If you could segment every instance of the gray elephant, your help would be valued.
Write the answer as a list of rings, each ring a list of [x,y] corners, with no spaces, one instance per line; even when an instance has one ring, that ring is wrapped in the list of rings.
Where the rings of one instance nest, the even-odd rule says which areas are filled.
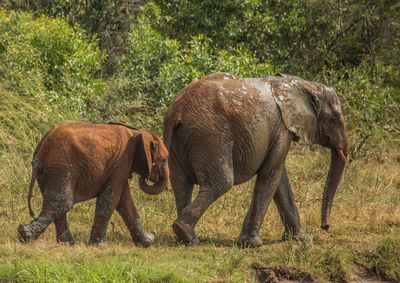
[[[216,73],[205,77],[185,87],[170,105],[164,118],[163,129],[164,141],[169,152],[170,179],[176,201],[178,217],[172,226],[178,240],[187,244],[195,244],[199,241],[194,230],[196,224],[210,204],[236,184],[244,183],[257,174],[257,178],[250,207],[245,217],[240,235],[237,241],[238,246],[262,246],[262,240],[259,236],[259,230],[271,199],[275,201],[285,228],[283,240],[291,234],[295,237],[301,237],[304,232],[301,226],[297,209],[293,199],[290,185],[285,168],[285,161],[291,142],[301,139],[310,144],[319,144],[331,149],[331,162],[322,201],[322,228],[328,231],[329,225],[328,221],[333,200],[347,161],[348,145],[344,121],[339,100],[333,89],[322,84],[304,80],[298,77],[281,74],[264,78],[242,78],[226,73]],[[199,195],[191,202],[193,184],[200,184]]]

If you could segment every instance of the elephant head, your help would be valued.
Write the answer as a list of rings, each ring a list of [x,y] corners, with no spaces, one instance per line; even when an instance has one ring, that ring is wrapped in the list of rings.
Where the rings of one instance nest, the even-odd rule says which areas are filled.
[[[168,152],[166,148],[160,138],[156,135],[150,132],[141,130],[141,139],[143,147],[139,149],[142,155],[146,161],[147,169],[145,174],[141,174],[139,178],[139,185],[142,190],[146,193],[152,195],[158,194],[165,190],[167,186],[169,177],[168,156]],[[153,185],[149,185],[146,183],[146,179],[154,183]]]
[[[331,149],[331,158],[330,167],[324,190],[322,201],[322,211],[321,215],[322,219],[321,228],[329,230],[329,217],[334,197],[336,191],[343,173],[347,161],[348,151],[348,140],[346,134],[344,119],[338,97],[332,88],[321,84],[304,80],[295,76],[281,75],[271,81],[272,92],[275,100],[280,109],[283,121],[288,130],[295,134],[297,138],[301,138],[310,145],[314,144],[318,144]]]

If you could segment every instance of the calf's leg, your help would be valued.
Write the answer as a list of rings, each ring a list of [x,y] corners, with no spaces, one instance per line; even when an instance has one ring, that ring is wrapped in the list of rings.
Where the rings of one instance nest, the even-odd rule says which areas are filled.
[[[137,210],[133,202],[129,188],[128,181],[126,181],[121,197],[118,204],[116,208],[118,212],[122,218],[130,233],[133,241],[137,245],[142,246],[147,248],[151,245],[154,239],[154,235],[145,231],[142,224],[141,220],[137,212]]]

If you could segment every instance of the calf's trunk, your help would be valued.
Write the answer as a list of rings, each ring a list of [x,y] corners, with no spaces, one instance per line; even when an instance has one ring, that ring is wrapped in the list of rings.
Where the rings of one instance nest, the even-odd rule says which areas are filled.
[[[167,188],[169,175],[169,170],[168,166],[165,166],[162,173],[161,173],[159,178],[157,182],[152,185],[148,185],[146,182],[146,179],[142,176],[139,177],[139,186],[143,192],[144,192],[150,195],[154,195],[158,194],[162,192]]]

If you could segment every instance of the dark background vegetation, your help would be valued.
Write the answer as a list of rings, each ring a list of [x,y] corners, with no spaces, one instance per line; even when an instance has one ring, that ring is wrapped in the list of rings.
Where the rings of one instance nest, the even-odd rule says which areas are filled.
[[[160,133],[160,123],[166,108],[180,89],[191,82],[213,72],[222,71],[242,76],[262,77],[281,72],[299,76],[331,85],[336,89],[341,99],[349,128],[355,137],[353,145],[353,156],[368,148],[368,144],[394,138],[399,131],[400,73],[400,4],[397,0],[326,0],[318,1],[248,0],[206,1],[186,0],[121,0],[117,1],[73,0],[68,1],[50,0],[1,0],[2,8],[0,22],[0,89],[24,100],[41,100],[40,106],[53,113],[67,110],[69,118],[99,122],[114,120],[134,123],[138,126],[150,128]]]
[[[0,0],[0,223],[3,230],[0,236],[0,281],[72,281],[77,280],[98,281],[133,280],[170,282],[219,280],[234,281],[254,281],[254,265],[285,265],[308,271],[330,281],[347,282],[361,269],[363,277],[371,274],[385,280],[400,281],[400,194],[400,2],[396,0],[203,0]],[[302,242],[268,243],[260,249],[242,251],[232,247],[248,205],[254,180],[234,188],[209,209],[197,226],[203,244],[192,249],[176,248],[170,225],[176,214],[171,190],[153,198],[131,189],[146,228],[156,234],[155,247],[148,250],[129,248],[133,246],[120,218],[113,216],[107,236],[113,245],[104,249],[91,249],[83,245],[89,233],[95,202],[78,204],[68,215],[78,244],[72,249],[55,245],[52,227],[32,245],[19,245],[15,231],[19,223],[30,220],[26,207],[27,186],[30,176],[30,163],[34,149],[43,134],[53,126],[71,120],[80,120],[101,123],[113,120],[152,130],[161,135],[162,118],[169,104],[184,86],[208,74],[221,71],[245,77],[263,77],[281,72],[324,83],[334,87],[341,101],[351,144],[351,153],[343,183],[336,197],[333,218],[335,225],[329,234],[318,230],[321,192],[329,160],[327,153],[320,146],[311,153],[304,144],[296,144],[289,155],[287,165],[303,224],[315,241],[312,246]],[[277,211],[273,207],[268,211],[261,233],[269,241],[280,238],[282,228]],[[33,206],[39,211],[41,198],[36,187]]]

